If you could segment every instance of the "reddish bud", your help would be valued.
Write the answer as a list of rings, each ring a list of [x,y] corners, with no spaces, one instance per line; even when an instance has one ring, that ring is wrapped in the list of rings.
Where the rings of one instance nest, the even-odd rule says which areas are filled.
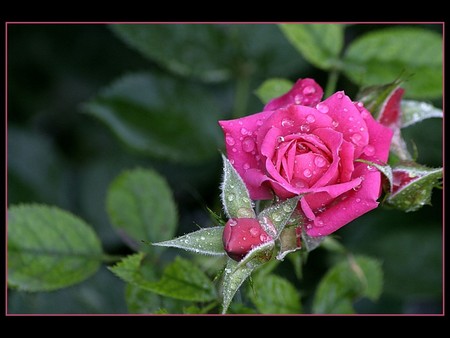
[[[233,218],[228,220],[224,228],[223,237],[223,243],[225,250],[230,258],[239,261],[250,251],[254,248],[273,239],[267,234],[261,226],[257,219],[251,218]]]

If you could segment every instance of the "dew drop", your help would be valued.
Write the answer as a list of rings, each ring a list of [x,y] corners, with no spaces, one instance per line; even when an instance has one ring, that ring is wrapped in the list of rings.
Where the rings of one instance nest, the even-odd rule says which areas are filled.
[[[315,221],[315,225],[318,227],[320,227],[324,226],[324,222],[320,219],[317,217]]]
[[[339,122],[334,120],[332,121],[332,125],[335,129],[336,128],[339,126]]]
[[[360,198],[356,198],[355,202],[356,201],[358,203],[362,200]]]
[[[357,106],[362,108],[363,106],[364,108],[364,104],[362,102],[358,102],[357,105]]]
[[[289,119],[286,119],[286,118],[282,120],[281,125],[284,127],[292,127],[294,125],[294,121]]]
[[[245,241],[248,239],[245,237],[241,238]]]
[[[292,211],[292,208],[288,205],[284,205],[283,208],[284,212],[286,212],[287,213]]]
[[[349,121],[353,121],[354,119],[353,115],[352,117],[351,115],[348,119]]]
[[[248,130],[245,128],[241,128],[241,134],[243,135],[247,135],[248,134]]]
[[[227,200],[231,202],[232,201],[233,201],[235,197],[234,194],[229,194],[228,193]]]
[[[370,114],[366,111],[364,109],[361,113],[361,117],[364,119],[368,118]]]
[[[260,233],[260,230],[255,227],[251,227],[249,231],[251,236],[253,237],[257,237]]]
[[[274,221],[278,222],[282,220],[282,215],[278,214],[279,213],[274,213],[272,216]]]
[[[326,163],[326,161],[323,157],[319,156],[316,156],[314,160],[315,165],[320,168],[324,167]]]
[[[230,162],[232,165],[235,163],[234,159],[231,159]]]
[[[308,229],[312,229],[312,225],[310,224],[309,224],[305,227]]]
[[[316,91],[316,89],[312,86],[307,86],[302,90],[304,91],[302,91],[304,95],[311,95],[315,93]]]
[[[235,142],[234,138],[229,135],[227,135],[226,138],[226,143],[231,146],[232,146],[236,143]]]
[[[205,240],[205,237],[203,236],[201,236],[201,240]]]
[[[232,152],[237,152],[237,149],[236,148],[232,148]]]
[[[358,185],[354,187],[353,188],[354,191],[356,191],[360,190],[361,186],[361,184]]]
[[[364,149],[364,154],[366,154],[368,156],[373,156],[375,153],[375,148],[371,145],[367,145]]]
[[[296,96],[295,94],[294,100],[295,104],[301,104],[303,99],[303,96],[301,94],[297,94]]]
[[[356,133],[351,136],[351,140],[354,144],[358,145],[362,138],[362,136],[360,134]]]
[[[304,181],[299,179],[299,181],[298,179],[295,183],[295,187],[298,188],[302,188],[306,187],[306,185]]]
[[[320,103],[316,105],[316,108],[319,112],[324,113],[328,113],[329,109],[329,107],[327,105]]]
[[[256,126],[262,126],[263,122],[263,120],[257,120],[256,124],[258,125]]]
[[[375,169],[376,168],[370,165],[367,165],[367,169],[370,171],[374,171]]]
[[[308,115],[306,118],[306,122],[311,124],[312,123],[316,122],[315,121],[315,117],[312,115]]]
[[[270,238],[265,234],[261,234],[259,238],[261,242],[265,242]]]
[[[303,171],[303,175],[308,178],[310,178],[312,175],[312,173],[310,169],[306,169]]]
[[[285,140],[283,136],[278,136],[277,140],[278,140],[279,143],[284,142],[284,140]]]
[[[338,99],[342,99],[343,98],[343,94],[342,93],[338,93],[337,96]]]
[[[308,125],[304,124],[306,125],[301,125],[300,128],[301,131],[304,132],[309,132],[310,130],[310,129],[309,125]]]
[[[360,131],[363,132],[365,131],[365,128],[364,127],[360,127]]]
[[[243,166],[244,171],[245,170],[248,170],[250,167],[251,166],[247,163],[246,162]]]

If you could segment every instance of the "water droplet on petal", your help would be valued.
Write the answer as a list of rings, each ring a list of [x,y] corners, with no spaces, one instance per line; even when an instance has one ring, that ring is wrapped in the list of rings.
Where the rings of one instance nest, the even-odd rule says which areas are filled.
[[[352,117],[351,115],[348,119],[349,121],[353,121],[354,119],[353,115]]]
[[[342,99],[343,98],[343,94],[342,93],[338,93],[337,96],[338,99]]]
[[[315,165],[320,168],[324,167],[326,163],[326,161],[323,157],[319,156],[316,156],[314,160]]]
[[[360,190],[361,186],[361,184],[358,185],[354,187],[353,188],[354,191],[356,191]]]
[[[365,131],[365,128],[364,127],[360,127],[360,131],[363,132]]]
[[[306,86],[303,90],[303,94],[306,95],[310,95],[315,93],[316,91],[316,89],[312,86]]]
[[[255,228],[257,227],[251,227],[249,231],[251,236],[253,237],[257,237],[260,233],[259,229]]]
[[[362,108],[364,105],[362,102],[358,102],[357,105],[357,106]]]
[[[236,148],[232,148],[232,152],[237,152],[237,149]]]
[[[229,135],[227,135],[226,138],[226,143],[231,146],[232,146],[236,143],[235,142],[234,138]]]
[[[266,242],[269,238],[269,236],[265,234],[261,234],[260,237],[259,236],[261,242]]]
[[[309,125],[301,125],[300,128],[301,131],[304,132],[309,132],[310,130],[310,129]]]
[[[314,123],[315,121],[315,117],[312,115],[308,115],[306,118],[306,122],[309,123]]]
[[[356,201],[358,203],[362,200],[360,198],[356,198],[355,202]]]
[[[359,145],[360,141],[361,141],[362,137],[360,134],[356,133],[351,136],[351,140],[355,145]]]
[[[255,147],[255,143],[253,139],[250,137],[246,137],[242,142],[242,147],[245,152],[251,152],[253,151]]]
[[[261,126],[263,124],[263,120],[259,120],[256,122],[257,126]]]
[[[315,225],[318,227],[320,227],[324,226],[324,222],[319,218],[317,217],[315,221]]]
[[[336,128],[339,126],[339,122],[334,120],[332,121],[332,125],[335,129]]]
[[[284,140],[285,140],[283,136],[278,136],[277,140],[278,140],[279,143],[284,142]]]
[[[324,113],[328,113],[329,109],[330,108],[326,105],[322,103],[320,103],[316,105],[316,108],[319,112]]]
[[[308,229],[312,229],[312,225],[310,224],[309,224],[305,227]]]
[[[245,170],[248,170],[250,167],[251,166],[247,163],[246,162],[243,166],[244,171]]]
[[[296,96],[295,94],[294,100],[295,104],[301,104],[302,102],[303,96],[301,94],[297,94]]]
[[[371,145],[367,145],[364,149],[364,154],[366,154],[368,156],[373,156],[375,153],[375,148]]]
[[[292,127],[294,125],[294,121],[289,119],[286,119],[286,118],[282,120],[281,125],[284,127]]]
[[[248,130],[245,128],[241,128],[241,134],[243,135],[247,135],[248,134]]]
[[[367,165],[367,169],[370,171],[374,171],[376,168],[370,165]]]
[[[232,165],[235,163],[234,159],[231,159],[230,162]]]
[[[310,169],[306,169],[303,171],[303,175],[308,178],[310,178],[312,175],[312,173]]]

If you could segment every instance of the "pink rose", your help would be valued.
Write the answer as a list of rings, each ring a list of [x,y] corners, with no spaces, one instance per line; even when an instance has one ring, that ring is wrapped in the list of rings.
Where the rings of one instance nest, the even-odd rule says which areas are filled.
[[[393,131],[373,119],[372,115],[359,103],[353,102],[341,90],[320,103],[322,89],[311,79],[300,79],[288,93],[269,102],[263,112],[238,119],[218,122],[224,131],[228,158],[243,179],[253,200],[271,199],[274,194],[283,199],[299,195],[305,195],[300,200],[298,208],[304,214],[306,231],[311,236],[326,236],[363,214],[377,207],[377,200],[381,193],[381,174],[375,168],[355,160],[362,159],[378,163],[387,161]]]
[[[225,250],[230,258],[239,261],[252,249],[272,239],[263,229],[257,219],[251,218],[232,218],[225,224],[223,235],[223,242]]]

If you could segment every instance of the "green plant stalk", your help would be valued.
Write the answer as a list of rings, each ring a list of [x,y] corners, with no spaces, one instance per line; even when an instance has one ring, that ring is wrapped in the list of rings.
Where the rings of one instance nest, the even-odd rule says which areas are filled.
[[[332,69],[329,74],[326,86],[325,93],[325,98],[327,98],[333,94],[335,92],[338,79],[340,73],[338,69]]]

